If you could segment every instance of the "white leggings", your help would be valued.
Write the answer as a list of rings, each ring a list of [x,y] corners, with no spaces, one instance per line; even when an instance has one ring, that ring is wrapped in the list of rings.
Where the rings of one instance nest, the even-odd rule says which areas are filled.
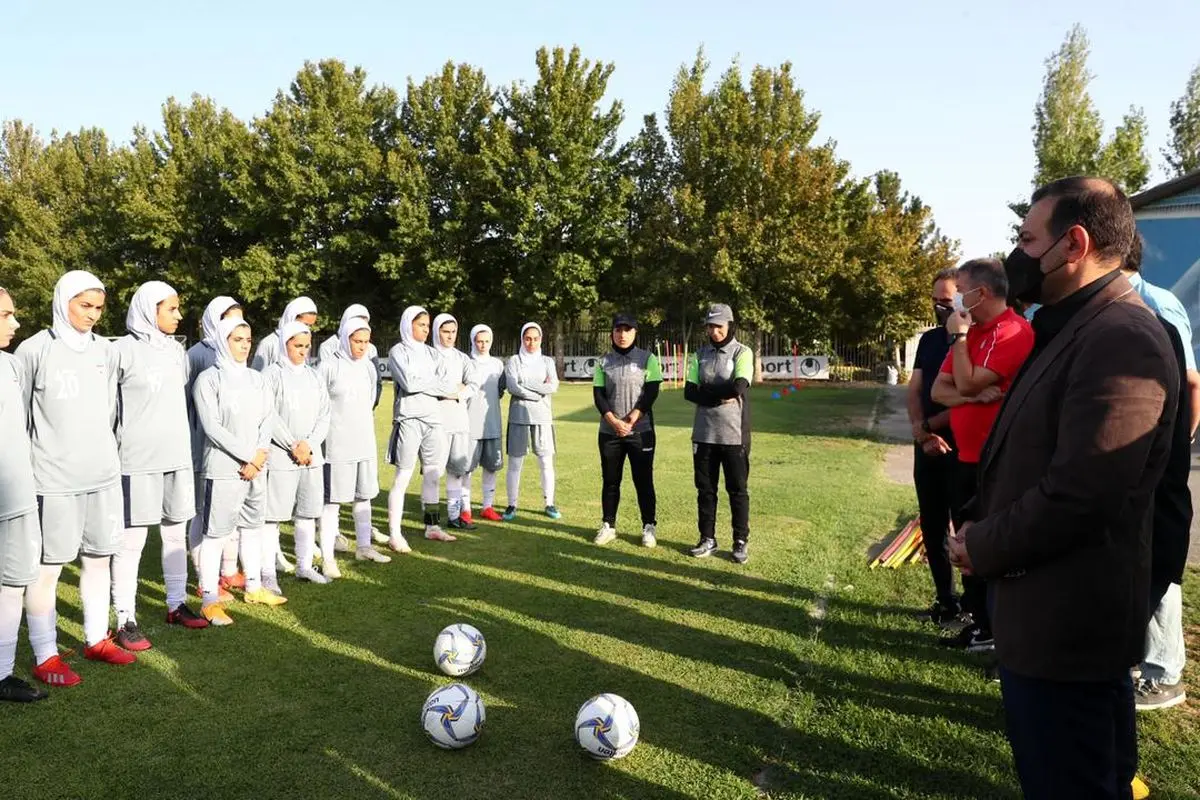
[[[148,528],[144,527],[126,528],[122,535],[121,548],[112,558],[112,599],[117,618],[117,626],[121,627],[129,620],[136,620],[136,598],[140,561],[148,535]],[[166,603],[168,610],[174,610],[185,601],[187,576],[186,523],[163,524],[159,527],[162,543],[161,560],[166,590]]]
[[[37,665],[57,654],[57,638],[56,589],[64,565],[42,564],[36,581],[26,590],[26,612],[31,644]],[[81,554],[80,589],[85,645],[94,646],[106,638],[109,621],[109,604],[111,581],[110,556],[92,556]]]
[[[416,468],[401,469],[397,468],[393,485],[389,493],[388,501],[389,535],[400,536],[406,489]],[[436,508],[439,501],[439,483],[445,468],[437,465],[424,465],[422,480],[421,501],[426,507]]]
[[[320,545],[323,561],[332,563],[335,556],[334,545],[339,529],[339,504],[326,504],[320,522]],[[355,527],[356,547],[365,548],[372,546],[372,515],[371,500],[357,500],[352,505],[352,515]],[[300,560],[300,553],[296,555]]]
[[[555,477],[554,458],[553,454],[536,456],[540,467],[544,502],[546,506],[553,506],[555,493]],[[510,456],[506,480],[509,505],[515,507],[518,503],[521,475],[525,456]]]

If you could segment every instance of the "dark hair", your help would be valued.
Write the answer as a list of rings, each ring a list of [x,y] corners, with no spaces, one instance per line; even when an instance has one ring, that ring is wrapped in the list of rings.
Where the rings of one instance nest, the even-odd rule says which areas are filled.
[[[1052,182],[1036,190],[1032,196],[1033,204],[1047,198],[1056,200],[1049,222],[1050,235],[1060,238],[1072,225],[1079,225],[1087,231],[1097,254],[1103,258],[1123,260],[1128,252],[1135,232],[1135,225],[1130,202],[1120,188],[1106,179],[1082,176],[1074,176]]]
[[[1125,258],[1123,268],[1133,272],[1140,272],[1140,268],[1142,264],[1143,256],[1144,239],[1141,234],[1135,231],[1133,239],[1128,253]]]
[[[958,268],[949,267],[940,270],[935,274],[932,280],[932,285],[936,285],[940,281],[948,280],[957,281]]]
[[[968,277],[972,283],[987,287],[993,296],[1007,298],[1009,284],[1003,263],[998,259],[989,257],[969,260],[958,268],[957,273]]]

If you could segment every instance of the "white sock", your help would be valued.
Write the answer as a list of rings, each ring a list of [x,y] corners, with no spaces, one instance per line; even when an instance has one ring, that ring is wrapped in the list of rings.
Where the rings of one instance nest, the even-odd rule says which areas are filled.
[[[276,554],[280,552],[280,531],[278,523],[267,523],[261,529],[261,562],[260,569],[263,582],[273,586],[278,585],[276,561]]]
[[[109,600],[112,582],[111,569],[112,556],[94,556],[81,554],[81,567],[79,585],[83,617],[84,639],[87,646],[97,645],[106,638],[109,627]]]
[[[357,500],[352,507],[352,514],[354,522],[356,537],[356,547],[361,548],[370,548],[372,544],[372,509],[370,500]]]
[[[162,546],[161,559],[165,585],[167,610],[172,611],[185,602],[188,571],[188,558],[186,546],[186,523],[163,523],[160,527]]]
[[[448,519],[453,520],[459,519],[462,507],[462,490],[463,480],[462,476],[456,476],[447,474],[446,478],[447,496],[447,515]]]
[[[117,620],[117,628],[123,627],[127,620],[135,620],[135,607],[140,558],[146,542],[148,531],[146,527],[125,528],[122,534],[119,549],[112,557],[111,575],[112,579],[112,600]]]
[[[35,663],[39,665],[57,654],[56,615],[56,589],[63,565],[44,565],[40,566],[37,580],[26,590],[26,616],[30,641],[35,657]]]
[[[187,545],[195,573],[198,577],[201,567],[201,545],[204,539],[204,533],[203,529],[204,523],[201,517],[198,515],[192,519],[188,525],[188,534]]]
[[[388,502],[388,512],[389,532],[391,536],[400,536],[406,491],[414,470],[397,468],[393,485],[389,493]]]
[[[203,605],[208,606],[219,602],[219,585],[220,571],[226,540],[235,538],[236,534],[231,534],[224,537],[204,537],[199,549],[201,565],[199,572],[199,579],[203,594]]]
[[[523,466],[524,456],[515,456],[510,458],[506,478],[506,482],[509,506],[516,507],[518,503],[521,474]]]
[[[223,537],[224,547],[222,555],[221,574],[225,576],[232,576],[237,574],[238,570],[238,556],[240,541],[240,534],[236,533],[227,537]],[[245,563],[243,557],[243,568]]]
[[[436,510],[440,502],[439,485],[445,469],[439,465],[423,465],[424,473],[422,479],[422,486],[421,497],[423,505],[427,510],[432,509]]]
[[[246,583],[245,587],[247,592],[252,592],[261,588],[262,550],[263,529],[259,527],[245,528],[239,530],[241,538],[241,555]]]
[[[313,570],[313,557],[316,540],[316,521],[312,519],[304,519],[298,518],[294,520],[295,530],[295,547],[297,562],[297,569]]]
[[[339,505],[335,504],[327,504],[324,508],[320,522],[320,547],[324,564],[334,563],[335,554],[334,545],[338,530]]]
[[[462,478],[462,483],[460,505],[461,514],[471,515],[471,489],[472,475],[469,473]]]
[[[542,487],[546,507],[555,505],[555,487],[556,479],[554,461],[554,455],[547,455],[539,456],[538,459],[541,469]]]
[[[482,486],[482,504],[484,508],[494,507],[494,503],[496,491],[498,474],[484,469],[481,480]]]
[[[17,641],[23,608],[25,593],[25,587],[0,586],[0,681],[12,675],[15,662]]]

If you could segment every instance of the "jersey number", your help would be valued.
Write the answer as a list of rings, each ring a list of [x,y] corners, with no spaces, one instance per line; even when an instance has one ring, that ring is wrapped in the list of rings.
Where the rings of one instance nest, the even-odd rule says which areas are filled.
[[[68,400],[77,398],[80,393],[77,373],[73,370],[61,370],[55,373],[55,381],[58,387],[56,399],[61,400]]]

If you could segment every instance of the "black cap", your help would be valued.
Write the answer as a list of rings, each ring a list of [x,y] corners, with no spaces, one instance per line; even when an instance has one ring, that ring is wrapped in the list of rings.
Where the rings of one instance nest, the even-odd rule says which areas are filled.
[[[625,327],[636,329],[638,326],[636,318],[631,314],[622,312],[617,314],[613,317],[612,328]]]

